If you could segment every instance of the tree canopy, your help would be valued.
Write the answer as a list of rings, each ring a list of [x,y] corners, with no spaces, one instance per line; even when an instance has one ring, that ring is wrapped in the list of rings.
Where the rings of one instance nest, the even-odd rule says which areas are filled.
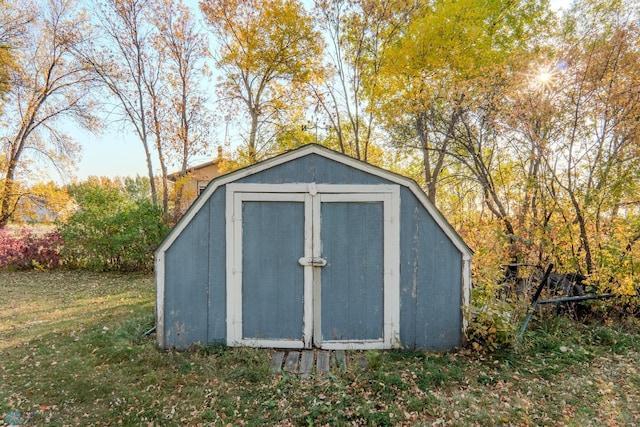
[[[44,159],[62,169],[73,163],[83,141],[74,141],[63,134],[59,119],[71,117],[87,129],[118,126],[131,130],[145,148],[151,197],[166,215],[176,203],[180,191],[169,191],[168,167],[184,172],[213,145],[225,145],[236,166],[247,165],[305,143],[315,142],[414,178],[476,252],[476,280],[479,284],[500,282],[500,264],[555,264],[560,270],[582,272],[594,286],[630,295],[636,291],[640,256],[640,4],[635,0],[577,0],[561,12],[551,10],[548,1],[528,0],[315,0],[202,0],[194,11],[177,0],[107,0],[77,4],[66,0],[34,0],[18,5],[0,1],[0,121],[0,227],[8,223],[21,200],[38,191],[29,178]]]
[[[240,103],[248,120],[248,133],[241,148],[250,164],[268,155],[275,154],[271,150],[278,128],[287,123],[295,109],[303,109],[308,101],[308,84],[318,78],[322,49],[321,34],[315,29],[312,17],[298,0],[202,0],[200,6],[219,45],[219,50],[214,56],[221,72],[220,87],[221,96],[232,107]]]

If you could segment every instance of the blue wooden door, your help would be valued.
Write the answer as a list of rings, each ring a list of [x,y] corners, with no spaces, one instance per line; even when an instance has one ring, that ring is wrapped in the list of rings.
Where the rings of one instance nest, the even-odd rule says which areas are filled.
[[[321,203],[321,236],[323,257],[328,262],[321,272],[321,331],[323,344],[332,341],[367,342],[383,340],[384,272],[383,206],[382,202],[367,203],[362,202]]]
[[[255,340],[283,340],[300,342],[303,330],[304,270],[297,260],[304,252],[304,203],[281,201],[244,201],[242,209],[243,232],[242,237],[242,272],[243,276],[242,285],[243,326],[242,335],[244,339]]]

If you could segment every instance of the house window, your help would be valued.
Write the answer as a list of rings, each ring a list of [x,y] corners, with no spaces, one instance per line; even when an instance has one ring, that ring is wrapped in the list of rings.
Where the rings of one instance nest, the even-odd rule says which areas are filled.
[[[208,184],[208,182],[198,182],[197,196],[201,196],[200,195],[206,188]]]

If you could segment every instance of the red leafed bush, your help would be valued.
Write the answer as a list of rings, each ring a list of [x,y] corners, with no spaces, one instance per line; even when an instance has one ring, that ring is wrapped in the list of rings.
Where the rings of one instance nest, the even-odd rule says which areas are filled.
[[[28,229],[24,229],[13,231],[5,229],[0,229],[0,268],[17,269],[46,268],[55,268],[60,266],[61,259],[60,252],[63,242],[61,235],[57,232],[42,233],[36,233]]]

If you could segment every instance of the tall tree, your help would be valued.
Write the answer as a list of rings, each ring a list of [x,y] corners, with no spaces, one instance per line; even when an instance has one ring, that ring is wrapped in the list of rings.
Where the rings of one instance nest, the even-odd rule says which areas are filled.
[[[417,7],[417,1],[395,0],[316,0],[315,4],[321,26],[329,45],[326,68],[331,71],[321,86],[314,88],[317,101],[336,139],[339,150],[358,159],[368,160],[369,149],[375,133],[375,113],[384,95],[378,84],[378,74],[383,62],[385,51],[410,20],[410,15]]]
[[[149,0],[106,0],[99,4],[96,10],[102,35],[89,46],[84,46],[81,52],[90,68],[115,99],[114,112],[118,113],[122,121],[133,128],[144,150],[153,203],[158,203],[156,183],[152,159],[153,143],[151,139],[153,130],[153,120],[160,118],[149,114],[159,108],[153,103],[159,101],[159,71],[162,60],[153,52],[151,37],[150,12],[152,4]],[[161,163],[163,159],[161,149],[158,153]]]
[[[443,0],[424,3],[394,46],[386,51],[380,81],[387,95],[379,110],[384,124],[398,150],[418,160],[427,194],[443,210],[458,216],[461,204],[471,207],[473,212],[466,217],[485,229],[487,223],[495,224],[491,233],[501,236],[493,253],[502,253],[496,260],[518,263],[523,259],[522,248],[523,239],[514,216],[514,185],[517,169],[509,152],[502,121],[507,111],[503,106],[518,83],[539,40],[547,28],[550,13],[547,2],[495,0]],[[456,199],[458,193],[464,200]]]
[[[74,53],[87,34],[86,15],[75,7],[75,2],[67,0],[50,0],[42,4],[36,5],[30,2],[23,2],[18,8],[25,22],[29,22],[27,30],[14,45],[15,69],[12,74],[0,135],[2,141],[0,159],[0,228],[6,225],[15,209],[21,196],[17,190],[17,181],[27,162],[36,155],[46,158],[57,166],[72,158],[77,148],[74,142],[56,126],[58,120],[64,117],[76,119],[80,125],[90,129],[97,127],[97,121],[92,114],[93,108],[89,95],[94,83],[84,64],[77,60]]]
[[[161,124],[164,129],[165,141],[164,145],[171,163],[178,168],[180,175],[185,175],[192,157],[206,153],[209,141],[209,133],[213,123],[213,115],[207,106],[203,83],[207,81],[210,76],[206,63],[208,52],[208,42],[205,34],[200,31],[190,10],[180,2],[167,1],[156,4],[153,23],[158,31],[154,39],[155,48],[164,55],[163,71],[168,98],[164,102],[166,112]],[[180,207],[181,187],[177,191],[175,205]]]
[[[389,94],[380,110],[389,130],[401,136],[394,142],[401,147],[420,151],[428,196],[435,203],[439,177],[445,169],[447,156],[455,152],[454,129],[460,125],[464,114],[479,105],[480,99],[490,100],[493,88],[504,84],[505,72],[513,72],[514,60],[526,55],[528,42],[538,33],[540,22],[546,22],[547,2],[494,0],[490,1],[464,0],[443,1],[424,3],[398,42],[387,52],[382,73],[385,77],[385,91]],[[481,176],[477,179],[484,186],[491,181],[489,177]],[[472,153],[479,152],[471,145]],[[476,172],[485,170],[479,167]]]
[[[12,46],[19,37],[23,36],[28,23],[33,19],[32,15],[19,8],[15,5],[9,4],[4,0],[0,0],[0,100],[6,93],[10,86],[11,73],[16,64],[15,64],[13,56]],[[0,104],[0,113],[2,113],[2,104]]]
[[[523,74],[523,78],[512,87],[509,97],[503,100],[502,134],[504,149],[508,154],[513,174],[510,185],[517,190],[517,197],[512,197],[511,212],[520,235],[529,243],[529,261],[543,265],[549,260],[551,253],[548,236],[543,230],[548,230],[553,218],[557,213],[558,203],[555,184],[548,179],[552,173],[548,168],[547,159],[552,150],[553,145],[561,136],[561,108],[559,96],[551,87],[550,75],[556,71],[542,64],[547,64],[552,53],[547,49],[544,54],[530,63],[531,71]]]
[[[201,0],[200,6],[219,45],[219,50],[215,55],[222,75],[219,87],[230,108],[235,111],[237,103],[243,106],[248,117],[248,133],[244,148],[248,162],[253,163],[267,155],[280,127],[286,126],[290,112],[302,109],[308,99],[308,83],[318,77],[319,62],[322,54],[321,35],[314,28],[312,18],[298,0]]]
[[[565,17],[563,37],[559,44],[564,70],[552,77],[555,81],[552,89],[560,98],[563,115],[559,124],[562,133],[552,148],[555,155],[547,158],[552,177],[571,207],[567,212],[578,229],[579,242],[573,255],[573,265],[592,275],[602,263],[595,257],[595,251],[599,252],[598,258],[602,260],[602,250],[612,237],[609,230],[619,221],[617,217],[621,206],[638,207],[640,202],[637,196],[640,161],[638,154],[638,141],[640,137],[640,71],[637,66],[640,56],[640,27],[638,23],[640,9],[636,4],[620,1],[583,0],[576,3]]]

